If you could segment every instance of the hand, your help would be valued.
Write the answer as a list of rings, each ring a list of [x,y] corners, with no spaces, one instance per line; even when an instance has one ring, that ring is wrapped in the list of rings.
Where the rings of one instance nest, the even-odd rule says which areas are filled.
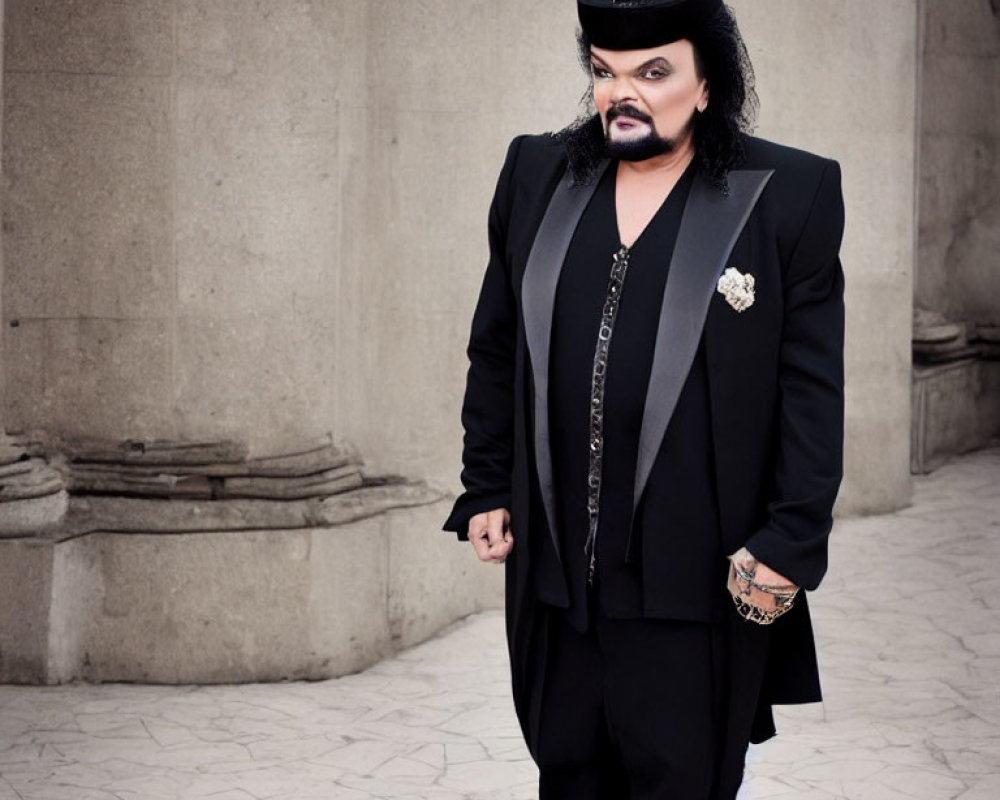
[[[509,527],[510,523],[510,515],[507,509],[501,508],[475,515],[469,520],[468,529],[469,539],[481,561],[502,564],[513,547],[514,539]]]
[[[789,579],[767,566],[761,562],[757,561],[754,573],[754,581],[761,585],[771,587],[792,587],[797,588]]]
[[[762,624],[769,624],[790,609],[799,588],[782,575],[756,560],[746,548],[742,548],[730,557],[732,564],[729,573],[727,587],[736,602],[737,609],[741,615],[750,620]]]

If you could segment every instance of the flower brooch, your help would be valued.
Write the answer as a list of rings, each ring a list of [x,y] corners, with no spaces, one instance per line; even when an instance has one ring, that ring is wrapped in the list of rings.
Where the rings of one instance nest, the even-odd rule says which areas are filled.
[[[753,305],[755,298],[754,290],[755,282],[753,275],[740,273],[737,269],[729,266],[718,280],[717,291],[723,295],[725,299],[734,310],[741,313]]]

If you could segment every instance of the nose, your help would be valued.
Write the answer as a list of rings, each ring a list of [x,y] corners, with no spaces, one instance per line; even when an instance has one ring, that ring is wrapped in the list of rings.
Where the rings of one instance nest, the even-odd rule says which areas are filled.
[[[637,101],[637,94],[631,80],[626,76],[617,76],[612,79],[609,95],[609,99],[613,105],[617,105],[627,101]]]

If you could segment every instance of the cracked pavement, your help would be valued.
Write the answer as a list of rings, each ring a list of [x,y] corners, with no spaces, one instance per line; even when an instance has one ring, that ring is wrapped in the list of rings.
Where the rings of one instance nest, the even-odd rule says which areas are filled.
[[[0,686],[0,800],[214,800],[416,798],[427,800],[527,800],[535,796],[536,771],[524,748],[510,702],[502,614],[495,611],[462,620],[439,637],[357,675],[316,683],[188,687],[120,685],[43,687]],[[1000,449],[990,449],[958,459],[930,476],[916,478],[913,505],[892,515],[838,520],[831,543],[831,570],[822,588],[811,597],[826,699],[821,705],[777,709],[778,738],[751,750],[742,800],[996,800],[1000,795],[1000,550]]]

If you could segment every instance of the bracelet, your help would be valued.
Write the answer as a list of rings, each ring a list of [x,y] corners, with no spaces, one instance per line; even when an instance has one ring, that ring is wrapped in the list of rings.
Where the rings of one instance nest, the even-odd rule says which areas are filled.
[[[790,584],[786,585],[769,585],[761,584],[755,581],[753,573],[745,570],[737,563],[733,560],[732,565],[737,577],[751,587],[763,592],[773,595],[779,598],[791,597],[794,598],[798,591],[798,587]]]
[[[767,585],[756,582],[754,576],[756,562],[748,552],[742,550],[730,558],[731,564],[731,571],[728,588],[737,611],[744,619],[763,625],[769,625],[792,608],[799,589],[793,585]],[[766,608],[748,601],[755,591],[764,594],[773,604],[773,608]]]
[[[786,606],[779,606],[772,610],[765,610],[753,605],[737,596],[731,594],[737,611],[746,620],[762,625],[770,625],[777,619],[788,611],[792,606],[794,598],[790,598]]]

